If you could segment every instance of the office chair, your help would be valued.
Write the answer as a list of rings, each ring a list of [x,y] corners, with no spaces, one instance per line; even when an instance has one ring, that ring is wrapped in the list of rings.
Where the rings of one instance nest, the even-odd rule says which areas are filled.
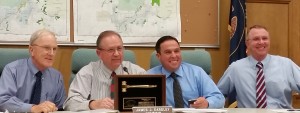
[[[24,58],[28,58],[29,56],[29,50],[26,48],[0,48],[0,59],[1,57],[0,62],[0,77],[2,74],[2,72],[4,68],[6,65],[7,64],[13,61]]]
[[[209,76],[211,72],[211,57],[209,53],[207,51],[203,50],[181,50],[182,56],[182,61],[185,62],[201,67]],[[151,55],[150,64],[150,68],[152,68],[156,66],[160,65],[160,63],[158,59],[156,57],[156,51],[154,51]]]
[[[90,62],[99,60],[99,59],[96,53],[96,50],[94,49],[81,48],[73,51],[72,57],[71,72],[71,76],[69,82],[69,86],[73,80],[80,69],[84,66],[90,63]],[[133,63],[136,63],[135,55],[133,51],[129,50],[124,50],[124,61],[129,61]]]

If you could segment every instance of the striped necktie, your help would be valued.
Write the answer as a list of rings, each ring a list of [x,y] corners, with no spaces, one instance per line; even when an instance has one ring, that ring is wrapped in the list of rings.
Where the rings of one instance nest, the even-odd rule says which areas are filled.
[[[112,100],[114,97],[114,76],[117,74],[113,71],[111,75],[112,80],[111,83],[110,87],[111,95]]]
[[[256,65],[256,66],[258,69],[256,83],[256,100],[257,108],[265,108],[267,105],[266,97],[266,93],[265,80],[263,70],[263,64],[260,62],[259,61]]]
[[[173,73],[171,73],[171,77],[174,79],[173,84],[173,91],[175,106],[175,108],[184,108],[184,104],[183,100],[181,87],[179,81],[177,79],[177,73],[176,75],[173,71]]]
[[[42,84],[41,81],[42,75],[41,71],[39,71],[34,75],[36,76],[36,80],[32,93],[30,101],[30,104],[34,104],[36,105],[40,103],[41,91]]]

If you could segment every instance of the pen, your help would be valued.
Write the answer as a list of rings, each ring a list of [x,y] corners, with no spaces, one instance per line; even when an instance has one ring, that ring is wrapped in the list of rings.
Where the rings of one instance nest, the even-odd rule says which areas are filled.
[[[300,109],[289,109],[286,111],[300,111]]]

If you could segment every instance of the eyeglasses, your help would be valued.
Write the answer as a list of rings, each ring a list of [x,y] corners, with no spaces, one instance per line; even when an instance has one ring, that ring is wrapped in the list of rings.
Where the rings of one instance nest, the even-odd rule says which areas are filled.
[[[108,49],[98,48],[99,50],[104,51],[110,54],[112,54],[116,52],[117,51],[119,53],[123,51],[125,49],[122,47],[117,47],[119,48],[114,48]]]
[[[52,47],[46,46],[42,46],[34,44],[34,45],[31,46],[35,46],[39,47],[48,52],[52,52],[50,51],[56,52],[57,51],[57,47]]]
[[[265,36],[261,37],[255,37],[251,39],[247,39],[247,41],[251,40],[257,42],[261,41],[265,41],[269,40],[269,38]]]

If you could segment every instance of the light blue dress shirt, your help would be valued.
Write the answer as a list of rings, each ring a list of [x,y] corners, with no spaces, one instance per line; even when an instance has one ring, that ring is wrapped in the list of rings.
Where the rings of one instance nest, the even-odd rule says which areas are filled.
[[[33,104],[29,104],[34,84],[36,80],[35,75],[39,70],[33,65],[31,57],[26,59],[21,59],[10,63],[5,66],[0,79],[0,111],[4,111],[7,110],[11,112],[30,112],[32,105]],[[66,95],[64,87],[63,78],[60,72],[59,72],[53,68],[48,68],[43,71],[42,80],[41,102],[48,100],[56,104],[58,108],[63,108],[63,103],[66,97]]]
[[[265,75],[265,79],[267,100],[267,108],[284,108],[288,109],[292,108],[291,102],[292,98],[292,91],[296,91],[299,92],[300,80],[300,68],[294,62],[289,59],[284,57],[271,55],[267,55],[267,57],[262,61],[263,65],[263,71]],[[219,81],[218,86],[221,92],[226,96],[236,90],[238,105],[239,108],[256,108],[256,79],[258,68],[255,67],[258,62],[251,56],[247,57],[232,63],[225,72],[221,79]]]
[[[212,80],[206,73],[202,68],[194,65],[183,62],[182,63],[177,71],[175,72],[178,76],[177,78],[181,86],[183,97],[184,103],[184,107],[186,108],[190,107],[188,103],[188,100],[192,99],[196,99],[200,97],[205,97],[209,104],[209,108],[223,108],[225,100],[224,96],[221,93],[214,82]],[[147,71],[150,74],[162,74],[166,75],[166,91],[167,105],[175,107],[174,99],[173,94],[173,80],[171,76],[169,75],[173,72],[169,72],[162,67],[162,65],[159,65]]]

